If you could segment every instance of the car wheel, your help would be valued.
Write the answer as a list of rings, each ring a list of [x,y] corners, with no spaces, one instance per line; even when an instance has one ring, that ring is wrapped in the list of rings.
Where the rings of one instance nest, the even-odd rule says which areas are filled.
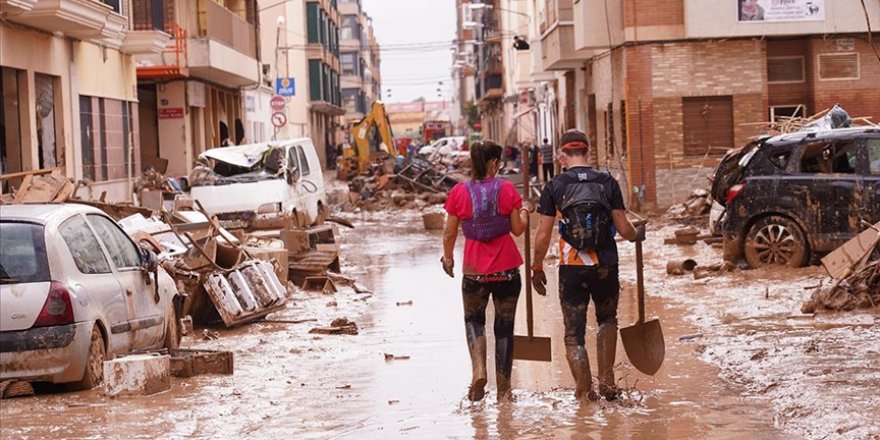
[[[166,323],[165,337],[163,345],[163,348],[172,349],[176,349],[180,348],[181,334],[179,327],[179,321],[176,313],[173,307],[169,312]]]
[[[798,225],[790,219],[782,216],[770,216],[758,220],[750,229],[746,238],[744,252],[746,260],[751,267],[755,268],[769,266],[778,266],[799,267],[804,265],[807,257],[807,244],[803,233]]]
[[[71,384],[70,388],[74,390],[87,390],[97,387],[103,380],[103,364],[106,358],[105,342],[102,334],[96,325],[92,330],[84,374],[82,379],[78,382]]]

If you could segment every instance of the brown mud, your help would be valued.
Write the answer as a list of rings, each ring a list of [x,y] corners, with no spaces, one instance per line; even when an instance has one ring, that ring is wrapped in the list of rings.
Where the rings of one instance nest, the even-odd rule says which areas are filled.
[[[171,391],[147,397],[105,398],[97,391],[51,394],[0,401],[0,438],[40,439],[45,438],[476,438],[729,439],[870,438],[878,422],[864,421],[880,407],[876,391],[880,383],[880,335],[871,315],[838,315],[807,320],[786,318],[797,311],[805,293],[790,278],[804,278],[803,285],[816,284],[817,270],[728,273],[698,281],[685,277],[667,277],[664,266],[669,259],[693,258],[701,264],[720,262],[720,251],[700,244],[692,248],[660,245],[661,231],[651,231],[652,240],[646,245],[647,317],[660,317],[666,341],[666,362],[654,378],[642,376],[627,364],[622,347],[618,346],[616,375],[630,392],[624,403],[578,404],[573,397],[573,382],[564,358],[562,323],[554,270],[549,270],[548,297],[536,297],[536,335],[553,337],[553,363],[515,361],[512,381],[515,403],[496,404],[494,368],[489,368],[488,396],[475,405],[465,400],[471,370],[466,346],[459,275],[451,280],[440,269],[441,231],[423,231],[420,212],[362,213],[354,230],[343,230],[342,267],[373,293],[343,288],[332,298],[318,293],[297,293],[284,311],[269,317],[279,322],[260,322],[234,329],[219,329],[220,339],[207,341],[184,338],[184,347],[235,351],[235,373],[231,376],[203,376],[173,380]],[[620,327],[630,325],[636,318],[632,244],[622,243]],[[357,323],[359,335],[314,335],[307,332],[342,315]],[[595,321],[591,305],[586,340],[595,372]],[[524,305],[520,304],[515,334],[525,334]],[[487,330],[491,367],[494,342],[490,326]],[[800,392],[809,397],[798,407],[792,406]],[[401,360],[387,360],[386,352]]]

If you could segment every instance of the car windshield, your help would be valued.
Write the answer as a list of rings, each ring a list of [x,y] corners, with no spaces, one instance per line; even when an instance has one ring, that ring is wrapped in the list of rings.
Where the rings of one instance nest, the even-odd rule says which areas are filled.
[[[44,237],[43,226],[35,224],[18,222],[0,222],[0,284],[39,282],[50,281],[50,276]]]

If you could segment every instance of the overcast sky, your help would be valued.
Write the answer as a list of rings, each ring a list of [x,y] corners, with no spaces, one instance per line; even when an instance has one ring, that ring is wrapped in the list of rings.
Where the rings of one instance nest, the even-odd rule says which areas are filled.
[[[373,20],[374,31],[382,50],[382,94],[385,102],[407,102],[422,96],[429,100],[439,100],[437,88],[441,88],[444,99],[451,99],[451,79],[450,74],[452,55],[450,50],[456,29],[455,0],[362,0],[363,9]]]

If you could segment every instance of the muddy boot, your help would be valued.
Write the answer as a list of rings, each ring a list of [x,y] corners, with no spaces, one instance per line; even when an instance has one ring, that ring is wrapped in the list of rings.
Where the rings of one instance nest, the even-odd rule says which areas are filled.
[[[614,375],[614,368],[616,355],[617,335],[618,327],[616,322],[608,322],[600,325],[597,336],[597,353],[599,385],[598,388],[599,394],[607,400],[612,401],[620,397],[621,391],[619,387],[617,387]]]
[[[485,387],[487,383],[486,356],[486,339],[481,330],[470,324],[466,324],[468,346],[472,363],[472,381],[468,393],[468,399],[472,401],[477,401],[482,400],[485,395]]]
[[[592,379],[588,357],[585,347],[581,346],[566,346],[566,358],[576,383],[575,398],[580,401],[589,400],[596,400],[597,396],[592,389]]]
[[[513,358],[512,359],[513,349],[513,338],[510,337],[496,339],[496,373],[497,399],[499,402],[512,400],[511,383],[511,377]]]

